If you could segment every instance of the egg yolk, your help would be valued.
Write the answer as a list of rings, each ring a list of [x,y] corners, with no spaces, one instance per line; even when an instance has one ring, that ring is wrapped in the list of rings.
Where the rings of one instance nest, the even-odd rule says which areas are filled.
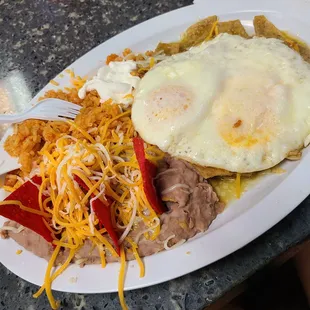
[[[167,85],[157,89],[150,93],[148,99],[148,103],[150,107],[151,118],[159,121],[166,121],[170,119],[178,118],[192,107],[194,96],[192,92],[184,86],[176,85]]]
[[[240,147],[250,147],[259,144],[267,143],[278,131],[278,126],[281,116],[285,111],[285,106],[288,106],[287,101],[288,96],[286,87],[280,83],[277,78],[258,74],[249,76],[240,74],[241,75],[229,78],[225,81],[222,92],[215,101],[213,107],[213,114],[214,112],[218,131],[223,139],[230,145]]]

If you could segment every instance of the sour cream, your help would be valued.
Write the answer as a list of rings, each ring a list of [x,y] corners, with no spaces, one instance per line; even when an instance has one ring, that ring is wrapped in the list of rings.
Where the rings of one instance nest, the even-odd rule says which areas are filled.
[[[131,103],[132,99],[127,96],[132,93],[132,88],[136,88],[141,78],[129,74],[138,67],[135,62],[131,60],[128,61],[118,62],[110,62],[109,65],[104,66],[98,70],[97,75],[90,80],[85,83],[83,87],[79,90],[78,94],[81,99],[85,98],[87,92],[94,90],[98,92],[102,102],[111,99],[116,103],[122,103],[127,104]]]

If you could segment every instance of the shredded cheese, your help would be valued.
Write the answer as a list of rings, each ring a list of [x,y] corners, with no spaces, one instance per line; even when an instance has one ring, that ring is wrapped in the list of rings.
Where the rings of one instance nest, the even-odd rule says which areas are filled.
[[[138,244],[132,240],[128,241],[128,236],[134,224],[138,221],[144,221],[145,229],[142,233],[147,239],[153,240],[157,238],[160,232],[160,220],[148,202],[144,192],[141,174],[133,147],[132,138],[136,135],[131,119],[131,106],[116,105],[111,99],[100,103],[97,110],[103,112],[98,122],[90,127],[87,122],[79,122],[79,116],[73,121],[68,121],[68,130],[63,133],[57,131],[56,122],[49,122],[56,140],[46,142],[38,153],[39,157],[28,177],[21,178],[14,177],[17,181],[13,187],[4,188],[13,191],[27,180],[39,189],[39,210],[34,210],[25,206],[15,200],[0,202],[0,205],[16,204],[22,209],[42,216],[43,222],[54,238],[53,244],[55,249],[48,264],[43,285],[33,297],[38,297],[45,291],[52,308],[56,309],[58,305],[52,294],[51,287],[52,283],[68,266],[75,257],[77,262],[86,262],[84,257],[77,259],[76,254],[86,241],[90,241],[99,253],[102,267],[106,267],[106,255],[118,256],[106,229],[99,226],[99,221],[92,208],[92,203],[96,198],[105,202],[108,195],[113,201],[111,208],[112,225],[120,232],[121,257],[122,265],[120,275],[120,296],[123,309],[127,309],[122,288],[124,283],[125,261],[125,241],[131,245],[132,252],[140,267],[140,276],[143,277],[145,273],[144,265],[138,253]],[[145,144],[146,158],[155,164],[164,157],[164,153],[156,147]],[[70,253],[65,263],[53,273],[51,273],[61,249],[67,249]],[[74,72],[70,70],[65,70],[74,80],[74,93],[86,82],[81,78],[75,77]],[[165,56],[161,55],[146,58],[145,62],[148,70]],[[30,178],[36,175],[41,176],[42,184],[35,184]],[[86,185],[88,190],[82,189],[75,179],[77,175]],[[133,100],[133,94],[129,94],[124,99]],[[10,228],[13,232],[20,232],[23,228],[16,229]],[[67,91],[72,92],[68,87]]]
[[[151,232],[158,227],[159,227],[160,223],[160,222],[159,218],[155,218],[154,221],[155,219],[155,224],[147,229],[140,232],[139,232],[135,238],[135,242],[137,245],[139,241],[141,237],[141,236],[149,232]]]
[[[45,288],[46,294],[52,309],[54,310],[58,309],[59,303],[56,301],[55,300],[52,294],[51,285],[52,284],[51,277],[51,272],[56,260],[58,255],[61,248],[61,246],[59,245],[57,245],[48,264],[44,280],[45,284]]]
[[[176,189],[180,188],[184,191],[190,193],[190,188],[187,184],[179,183],[177,184],[175,184],[161,192],[162,195],[165,195],[175,190]],[[184,190],[185,188],[186,190],[186,191]]]
[[[132,214],[130,218],[130,220],[125,230],[119,239],[119,244],[121,244],[127,236],[130,231],[132,227],[136,216],[137,208],[137,199],[135,197],[133,190],[131,190],[131,202],[133,205],[132,210]]]
[[[168,237],[164,242],[164,247],[166,251],[167,249],[167,251],[172,249],[183,244],[185,242],[187,241],[184,239],[182,239],[170,247],[171,246],[168,246],[169,241],[177,236],[173,235],[172,235]]]
[[[217,30],[218,21],[215,21],[212,26],[212,27],[208,36],[205,40],[206,41],[208,41],[212,39],[214,33],[216,37],[218,34],[218,28]]]
[[[124,248],[125,247],[121,246],[121,250],[120,254],[121,260],[121,264],[119,274],[118,290],[118,294],[122,310],[128,310],[128,308],[125,301],[124,294],[124,286],[126,267],[126,260]]]
[[[39,215],[43,217],[51,218],[51,215],[45,212],[40,211],[24,206],[20,201],[16,200],[7,200],[5,201],[0,202],[0,206],[3,205],[18,205],[22,210]]]
[[[0,230],[5,231],[12,231],[12,232],[17,234],[21,232],[25,229],[25,227],[21,225],[17,228],[15,227],[9,226],[5,225],[7,226],[2,226]]]
[[[238,200],[241,196],[241,177],[240,173],[237,173],[236,176],[235,185],[236,183],[236,197]]]
[[[126,237],[126,241],[131,245],[133,252],[133,253],[138,264],[140,269],[140,278],[144,277],[145,275],[145,267],[143,262],[139,255],[138,250],[138,246],[130,237]]]

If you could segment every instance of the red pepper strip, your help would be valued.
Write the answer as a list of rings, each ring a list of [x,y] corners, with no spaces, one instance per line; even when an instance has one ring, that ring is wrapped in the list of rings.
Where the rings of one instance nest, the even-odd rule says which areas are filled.
[[[117,233],[116,233],[112,224],[111,215],[111,207],[112,201],[108,196],[106,202],[104,202],[99,199],[94,200],[92,203],[92,208],[99,221],[104,227],[113,241],[114,244],[116,249],[116,251],[120,256],[120,247],[118,243],[119,239]],[[87,185],[85,184],[83,180],[76,175],[74,175],[74,179],[79,185],[83,190],[88,191],[89,189]],[[93,199],[95,196],[93,193],[91,196]]]
[[[42,219],[41,215],[36,214],[23,210],[17,205],[0,205],[0,215],[5,217],[22,225],[37,233],[43,237],[47,241],[51,243],[54,240],[49,229],[47,228]],[[19,201],[26,207],[31,208],[35,210],[40,210],[40,207],[38,199],[39,191],[37,187],[29,181],[27,181],[17,189],[8,196],[4,201],[11,200],[15,200]],[[35,175],[32,179],[33,182],[40,185],[42,181],[41,177]],[[42,202],[48,197],[42,196]]]
[[[157,167],[153,163],[146,159],[145,154],[144,145],[144,141],[138,137],[133,138],[133,143],[134,149],[141,173],[143,182],[143,188],[147,199],[153,209],[156,213],[161,214],[168,211],[166,206],[163,203],[156,191],[156,189],[153,183],[153,180],[156,176],[157,171]]]

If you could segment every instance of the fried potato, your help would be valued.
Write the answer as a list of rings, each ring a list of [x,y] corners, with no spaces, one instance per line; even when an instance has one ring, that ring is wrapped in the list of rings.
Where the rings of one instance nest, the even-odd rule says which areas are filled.
[[[250,38],[245,29],[241,23],[240,20],[232,20],[234,21],[220,22],[217,24],[218,33],[227,33],[233,35],[238,35],[245,38]]]
[[[298,45],[299,52],[300,54],[306,62],[310,63],[310,50],[308,46],[302,45],[301,45],[297,43]]]
[[[214,15],[204,19],[196,23],[188,28],[183,34],[180,43],[181,51],[184,51],[189,48],[193,46],[195,46],[201,43],[207,38],[212,36],[212,30],[213,32],[215,22],[217,22],[218,18],[218,17]]]

